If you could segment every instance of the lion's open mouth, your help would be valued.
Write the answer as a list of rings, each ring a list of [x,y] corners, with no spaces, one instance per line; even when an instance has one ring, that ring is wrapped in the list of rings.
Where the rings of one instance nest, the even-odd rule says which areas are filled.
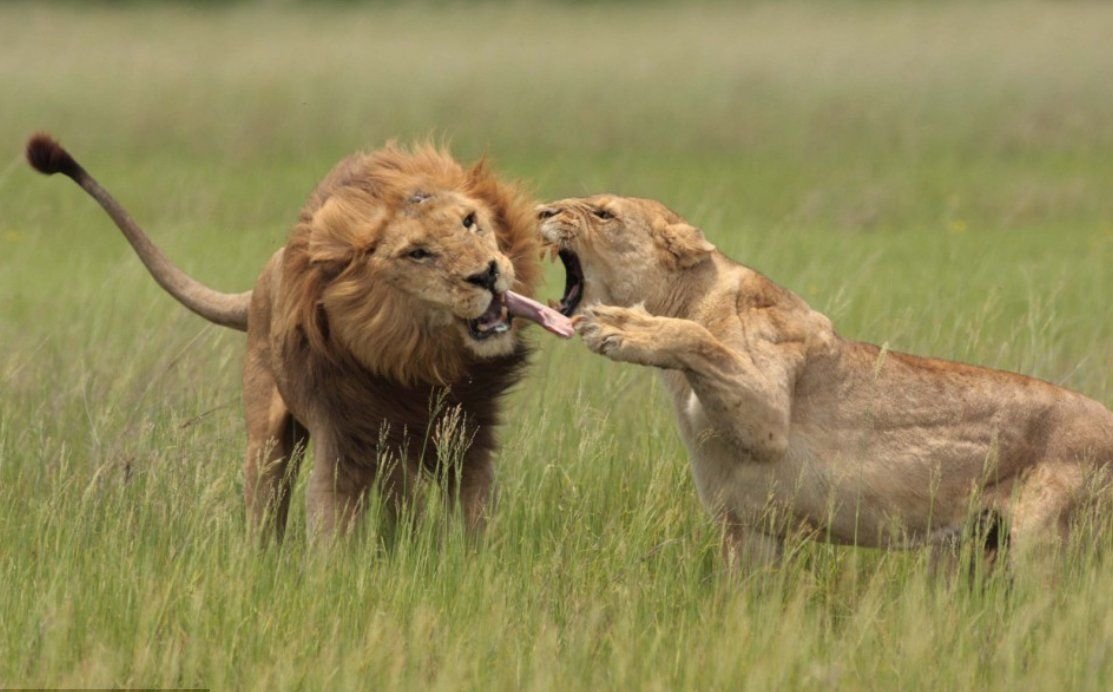
[[[577,255],[572,251],[566,248],[562,248],[557,253],[565,268],[566,276],[565,289],[557,309],[565,316],[571,317],[579,305],[583,297],[584,277],[580,261]]]
[[[465,321],[470,336],[474,339],[480,341],[508,332],[510,328],[510,318],[505,293],[493,294],[490,304],[484,313],[477,318]]]
[[[571,338],[575,333],[573,324],[566,316],[530,298],[511,291],[507,291],[493,297],[486,311],[478,318],[471,320],[465,320],[470,335],[473,339],[481,341],[510,330],[510,318],[517,317],[537,323],[548,331],[564,338]]]

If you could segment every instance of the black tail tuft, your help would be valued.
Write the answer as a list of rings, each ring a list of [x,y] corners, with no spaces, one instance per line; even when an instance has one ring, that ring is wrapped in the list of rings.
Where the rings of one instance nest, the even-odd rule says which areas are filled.
[[[82,171],[81,167],[63,147],[50,135],[40,132],[32,136],[29,140],[26,147],[26,156],[31,166],[41,173],[48,175],[62,173],[71,178],[75,178]]]

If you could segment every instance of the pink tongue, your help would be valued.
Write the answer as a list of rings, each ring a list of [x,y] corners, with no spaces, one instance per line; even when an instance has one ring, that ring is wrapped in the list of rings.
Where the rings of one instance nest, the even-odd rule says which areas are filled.
[[[510,315],[526,318],[537,323],[550,332],[564,338],[571,338],[575,333],[571,319],[557,311],[527,297],[515,293],[508,290],[505,295],[506,304]]]

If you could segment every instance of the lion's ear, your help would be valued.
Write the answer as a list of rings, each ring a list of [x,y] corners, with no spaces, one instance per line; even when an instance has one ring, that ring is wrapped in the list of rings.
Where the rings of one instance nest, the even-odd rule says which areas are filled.
[[[339,275],[354,257],[355,251],[350,243],[330,233],[322,232],[318,229],[313,229],[310,234],[307,250],[310,263],[319,268],[329,278]]]
[[[320,268],[330,278],[339,274],[354,260],[357,254],[373,251],[374,245],[375,229],[382,223],[384,215],[381,210],[369,209],[358,200],[346,200],[334,197],[328,200],[312,217],[307,247],[309,261]]]
[[[328,234],[320,233],[311,233],[308,244],[309,258],[312,263],[323,263],[346,262],[350,261],[353,255],[353,249],[350,244]]]
[[[654,225],[656,233],[668,255],[677,268],[688,268],[694,266],[704,260],[715,248],[703,235],[700,229],[684,222],[668,223],[661,221]]]

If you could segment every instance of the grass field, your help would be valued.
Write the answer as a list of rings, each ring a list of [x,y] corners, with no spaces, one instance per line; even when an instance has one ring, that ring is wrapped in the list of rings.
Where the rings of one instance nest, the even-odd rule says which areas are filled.
[[[387,547],[366,536],[339,550],[311,550],[305,543],[304,493],[300,485],[283,549],[257,550],[246,538],[241,496],[243,432],[238,384],[243,337],[194,318],[157,288],[100,210],[71,184],[34,175],[21,160],[22,142],[35,129],[50,129],[129,208],[172,258],[200,279],[224,290],[244,290],[285,234],[310,188],[343,154],[392,138],[447,137],[464,160],[488,153],[503,174],[527,181],[539,199],[607,190],[660,198],[692,220],[723,250],[792,288],[833,318],[842,334],[910,351],[1023,371],[1113,402],[1113,5],[1094,2],[829,2],[745,5],[442,5],[414,8],[245,4],[226,9],[36,3],[0,4],[0,555],[0,686],[195,686],[219,688],[632,688],[1113,689],[1113,540],[1108,533],[1073,546],[1054,588],[992,574],[975,584],[928,577],[925,555],[800,545],[782,568],[731,579],[717,568],[716,532],[698,504],[673,422],[652,373],[605,363],[580,347],[535,334],[539,354],[527,380],[514,394],[499,467],[501,500],[484,544],[472,550],[456,529],[442,538],[431,522]],[[555,267],[544,295],[560,292]]]

